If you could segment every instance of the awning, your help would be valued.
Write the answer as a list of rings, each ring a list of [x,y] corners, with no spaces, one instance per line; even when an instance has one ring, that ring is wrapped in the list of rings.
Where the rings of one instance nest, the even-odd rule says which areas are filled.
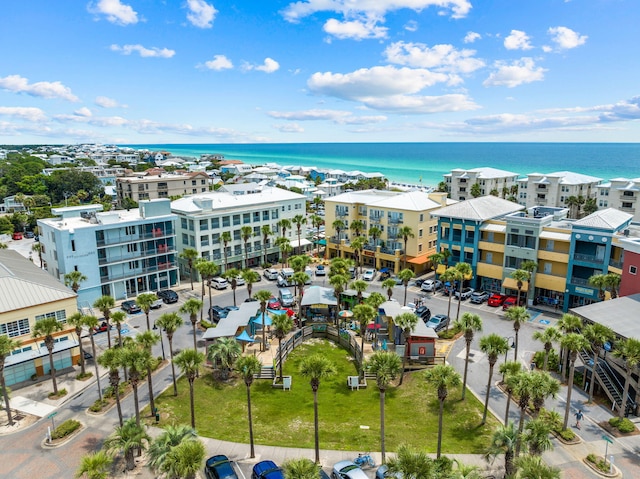
[[[539,236],[539,238],[546,239],[565,241],[567,241],[567,242],[571,241],[571,234],[558,232],[546,231],[542,231]]]
[[[245,329],[238,337],[237,335],[235,339],[239,341],[250,342],[255,342],[255,340],[250,336],[249,335]]]
[[[425,254],[409,259],[408,258],[408,263],[415,264],[424,264],[430,261],[429,258],[430,254],[426,253]]]
[[[503,280],[503,287],[517,290],[518,288],[517,282],[518,281],[513,278],[509,277]],[[524,281],[523,280],[521,291],[527,292],[528,290],[528,282]]]
[[[445,264],[438,264],[436,271],[437,274],[442,274],[446,271],[447,267]]]
[[[259,326],[262,326],[263,322],[262,314],[257,315],[251,322]],[[269,315],[265,313],[264,316],[264,325],[267,326],[271,326],[272,322],[270,317]]]
[[[322,246],[326,246],[326,239],[319,239],[314,241],[314,244],[317,244]]]
[[[310,245],[313,243],[307,239],[303,238],[301,238],[299,244],[297,239],[293,240],[290,240],[290,244],[293,248],[297,248],[301,246],[305,246]]]
[[[37,358],[48,356],[48,349],[45,347],[35,347],[34,349],[7,356],[5,360],[5,368],[30,361],[34,360]],[[68,339],[64,341],[59,341],[54,344],[53,354],[71,349],[79,346],[79,342],[68,335]],[[42,339],[41,337],[38,341]]]

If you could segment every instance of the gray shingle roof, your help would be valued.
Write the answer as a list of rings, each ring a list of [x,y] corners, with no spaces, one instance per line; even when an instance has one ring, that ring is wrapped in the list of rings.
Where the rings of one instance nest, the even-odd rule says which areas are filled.
[[[574,224],[578,226],[602,228],[607,229],[618,229],[632,218],[633,215],[623,212],[613,208],[608,208],[606,209],[597,211],[588,216],[577,221]]]

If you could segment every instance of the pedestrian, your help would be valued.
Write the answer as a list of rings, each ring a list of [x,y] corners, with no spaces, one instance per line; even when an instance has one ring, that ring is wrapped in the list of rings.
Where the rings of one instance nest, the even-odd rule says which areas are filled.
[[[535,371],[536,365],[535,361],[532,360],[530,364],[530,369],[533,373],[534,369]]]
[[[580,429],[580,422],[583,418],[584,417],[582,411],[580,410],[579,409],[575,415],[576,421],[576,426],[574,426],[578,429]]]

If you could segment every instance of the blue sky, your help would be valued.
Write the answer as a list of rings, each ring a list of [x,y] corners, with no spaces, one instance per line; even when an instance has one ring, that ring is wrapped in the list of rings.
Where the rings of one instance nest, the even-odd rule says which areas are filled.
[[[316,0],[283,1],[139,0],[31,0],[2,2],[3,24],[0,36],[0,144],[51,143],[202,143],[428,141],[557,141],[636,142],[640,140],[640,2],[633,0]]]

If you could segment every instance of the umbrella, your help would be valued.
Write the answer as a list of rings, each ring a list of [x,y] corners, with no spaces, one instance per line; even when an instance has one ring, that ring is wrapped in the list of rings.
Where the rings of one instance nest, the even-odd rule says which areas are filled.
[[[292,317],[296,314],[295,313],[292,309],[287,309],[285,310],[287,315],[287,316]]]
[[[251,321],[255,324],[262,326],[263,322],[262,317],[261,315],[258,315]],[[270,316],[266,314],[264,316],[264,326],[271,326],[272,322]]]
[[[238,337],[237,335],[235,339],[239,341],[249,342],[251,343],[255,342],[255,339],[254,339],[250,336],[249,335],[245,329]]]
[[[339,317],[344,319],[353,317],[353,312],[349,310],[341,310],[343,311],[339,311],[338,314]]]
[[[368,330],[377,330],[381,328],[381,324],[377,324],[373,323],[372,324],[368,324],[367,327]]]

